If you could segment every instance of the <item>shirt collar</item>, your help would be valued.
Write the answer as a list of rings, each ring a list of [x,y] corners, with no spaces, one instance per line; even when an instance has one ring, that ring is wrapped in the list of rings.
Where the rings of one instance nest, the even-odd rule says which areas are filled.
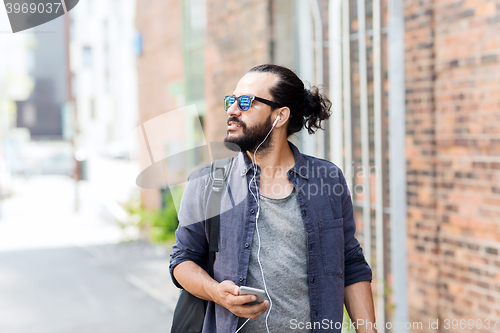
[[[295,173],[303,178],[308,179],[308,170],[305,159],[296,146],[288,140],[288,143],[294,155],[295,163],[294,167],[293,167],[288,171]],[[253,164],[251,160],[245,152],[239,152],[237,157],[238,161],[241,170],[241,176],[245,176],[251,168],[252,168]]]

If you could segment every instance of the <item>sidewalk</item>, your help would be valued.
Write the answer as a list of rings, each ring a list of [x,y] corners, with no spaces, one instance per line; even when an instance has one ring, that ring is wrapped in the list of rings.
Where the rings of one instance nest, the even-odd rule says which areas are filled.
[[[122,232],[113,221],[104,219],[101,215],[102,204],[89,184],[80,184],[81,206],[80,213],[74,213],[74,187],[73,182],[70,178],[63,176],[37,176],[27,180],[17,178],[14,182],[14,196],[2,202],[2,215],[0,219],[0,251],[6,251],[93,244],[114,243],[120,242],[123,238]]]
[[[123,180],[125,167],[121,170],[115,163],[124,166],[125,161],[99,160],[91,167],[98,171],[90,182],[81,182],[79,190],[81,200],[80,213],[74,213],[74,182],[66,176],[35,176],[29,179],[14,179],[15,195],[2,203],[2,214],[0,218],[0,306],[2,314],[0,318],[0,333],[53,333],[104,332],[109,333],[168,332],[171,324],[171,318],[179,290],[171,283],[168,268],[168,250],[136,239],[137,233],[122,231],[107,207],[106,201],[125,199],[129,185]]]

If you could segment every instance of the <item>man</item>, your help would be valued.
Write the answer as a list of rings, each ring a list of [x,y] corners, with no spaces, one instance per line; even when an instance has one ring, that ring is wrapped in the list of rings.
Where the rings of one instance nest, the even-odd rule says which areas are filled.
[[[329,117],[331,103],[321,95],[316,87],[305,89],[301,80],[289,69],[274,65],[262,65],[253,68],[240,80],[232,95],[226,96],[224,101],[228,119],[226,142],[237,144],[241,149],[234,161],[222,199],[222,206],[231,205],[232,209],[223,209],[220,218],[220,235],[219,248],[214,265],[214,280],[207,273],[208,234],[205,213],[211,184],[206,165],[191,176],[182,199],[179,214],[180,225],[176,233],[177,240],[171,255],[170,269],[174,283],[197,297],[210,301],[208,305],[203,332],[341,332],[344,302],[353,322],[364,324],[356,327],[358,332],[375,332],[372,326],[375,322],[371,289],[372,272],[355,237],[355,224],[351,197],[341,170],[331,162],[302,154],[286,139],[304,127],[311,133],[321,127],[321,121]],[[266,290],[268,300],[256,305],[247,305],[255,299],[250,295],[239,295],[239,287],[244,285]],[[240,193],[247,193],[241,203],[233,198]]]

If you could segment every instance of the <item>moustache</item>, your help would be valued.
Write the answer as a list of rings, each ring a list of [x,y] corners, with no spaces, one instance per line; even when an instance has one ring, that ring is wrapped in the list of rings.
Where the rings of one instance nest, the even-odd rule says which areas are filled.
[[[230,122],[233,122],[238,124],[241,125],[241,126],[244,130],[246,127],[245,123],[244,123],[237,118],[231,117],[233,118],[228,118],[227,123],[228,126]]]

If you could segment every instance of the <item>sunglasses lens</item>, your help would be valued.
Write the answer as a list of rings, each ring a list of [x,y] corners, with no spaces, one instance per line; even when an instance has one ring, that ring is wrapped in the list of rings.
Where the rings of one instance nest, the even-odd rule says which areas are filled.
[[[245,111],[246,111],[250,108],[251,104],[252,101],[250,96],[241,96],[239,97],[239,101],[238,103],[240,110]]]
[[[227,111],[231,105],[235,102],[235,97],[233,96],[225,96],[224,101],[224,107],[225,111]]]

